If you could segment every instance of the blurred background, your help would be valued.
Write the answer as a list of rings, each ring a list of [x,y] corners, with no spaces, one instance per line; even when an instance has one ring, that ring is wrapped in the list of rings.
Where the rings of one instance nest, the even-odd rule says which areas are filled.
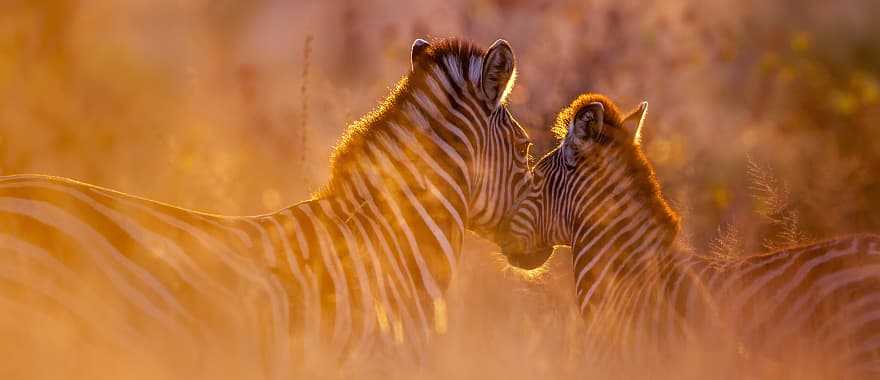
[[[305,199],[327,179],[330,150],[347,124],[372,109],[409,68],[409,47],[415,38],[459,36],[486,46],[505,37],[515,49],[520,74],[510,102],[513,113],[534,138],[538,157],[556,144],[549,130],[556,113],[581,92],[605,92],[627,110],[645,99],[651,103],[644,143],[667,197],[683,216],[686,241],[697,251],[736,256],[853,232],[880,232],[880,29],[880,2],[869,0],[814,1],[670,0],[649,4],[621,1],[448,0],[409,4],[394,1],[138,0],[112,2],[4,0],[0,5],[0,174],[39,173],[63,176],[194,209],[225,214],[259,214]],[[463,268],[451,292],[451,330],[435,347],[436,369],[484,367],[528,376],[557,367],[577,326],[569,306],[573,303],[569,255],[559,251],[544,274],[531,281],[504,267],[493,246],[475,238],[468,242]]]

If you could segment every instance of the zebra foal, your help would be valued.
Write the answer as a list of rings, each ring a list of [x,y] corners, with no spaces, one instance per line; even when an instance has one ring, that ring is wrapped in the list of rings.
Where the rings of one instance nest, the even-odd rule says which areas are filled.
[[[676,243],[681,221],[665,201],[651,165],[642,152],[640,138],[648,103],[625,115],[605,96],[585,93],[559,114],[554,130],[562,142],[537,163],[533,171],[533,188],[506,225],[501,247],[512,265],[527,268],[539,266],[549,257],[555,244],[571,246],[577,302],[587,331],[590,350],[598,358],[614,358],[622,362],[646,353],[661,361],[693,344],[702,343],[699,349],[715,349],[725,341],[742,356],[772,359],[795,356],[792,352],[820,353],[828,368],[871,378],[880,375],[880,235],[860,235],[840,238],[742,258],[726,265],[679,249]]]

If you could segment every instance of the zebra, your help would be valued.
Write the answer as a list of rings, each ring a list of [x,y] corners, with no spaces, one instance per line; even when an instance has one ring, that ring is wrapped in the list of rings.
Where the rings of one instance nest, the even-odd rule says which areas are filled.
[[[552,253],[554,244],[571,246],[578,309],[590,340],[587,345],[597,358],[617,358],[631,364],[634,352],[645,353],[646,360],[668,360],[670,352],[681,352],[688,345],[716,350],[723,341],[743,357],[762,358],[778,364],[781,356],[800,349],[820,351],[830,367],[877,377],[880,372],[880,236],[867,234],[845,237],[744,257],[726,262],[693,253],[679,245],[680,218],[665,201],[654,172],[641,149],[641,132],[647,112],[647,102],[624,114],[606,96],[587,93],[578,98],[559,113],[554,130],[561,143],[534,165],[532,189],[503,228],[502,250],[511,265],[531,270],[542,265]]]
[[[376,109],[349,126],[331,156],[331,179],[309,199],[269,214],[252,216],[223,216],[188,210],[65,178],[37,175],[14,175],[0,178],[0,305],[6,310],[66,317],[80,329],[120,346],[155,344],[157,350],[175,349],[160,337],[170,334],[207,348],[218,341],[218,332],[257,339],[253,347],[240,347],[239,352],[258,351],[266,377],[287,378],[295,365],[317,358],[344,363],[388,346],[414,352],[448,328],[444,294],[456,270],[465,229],[493,240],[499,223],[528,190],[530,138],[508,109],[506,100],[516,80],[515,56],[507,41],[499,39],[485,50],[470,42],[450,38],[428,42],[418,38],[412,45],[410,70]],[[219,346],[216,350],[234,350],[238,347]],[[236,346],[247,340],[229,339]]]

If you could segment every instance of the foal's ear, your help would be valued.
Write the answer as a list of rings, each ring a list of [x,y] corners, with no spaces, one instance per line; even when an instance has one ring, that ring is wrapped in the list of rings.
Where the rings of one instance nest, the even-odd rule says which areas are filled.
[[[570,168],[574,167],[582,150],[586,145],[588,141],[602,126],[604,122],[604,105],[600,102],[592,102],[578,109],[568,126],[568,132],[562,146],[565,165]]]
[[[488,49],[483,58],[483,66],[481,76],[481,90],[486,99],[493,107],[493,109],[498,107],[509,93],[513,85],[515,74],[515,59],[514,54],[509,44],[504,39],[499,39]]]
[[[637,145],[641,143],[643,127],[645,122],[648,108],[648,101],[643,101],[640,105],[629,113],[623,120],[621,124],[623,127],[632,131],[634,138],[634,143]],[[633,130],[629,126],[638,121]]]
[[[421,56],[424,52],[430,45],[428,42],[422,39],[416,39],[413,43],[411,51],[411,69],[415,71],[416,62],[419,56]]]

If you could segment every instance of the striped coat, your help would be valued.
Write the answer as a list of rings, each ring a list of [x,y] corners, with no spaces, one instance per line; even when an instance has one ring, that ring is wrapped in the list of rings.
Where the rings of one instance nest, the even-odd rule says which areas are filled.
[[[683,352],[727,349],[741,356],[789,362],[819,355],[825,360],[817,362],[825,369],[849,371],[876,378],[880,365],[880,236],[866,235],[846,237],[727,262],[721,262],[679,250],[675,243],[679,229],[679,217],[666,205],[651,166],[640,150],[640,121],[634,131],[626,126],[634,119],[644,120],[647,104],[625,116],[603,95],[582,95],[559,115],[556,127],[562,141],[559,147],[543,158],[534,169],[534,189],[514,214],[506,230],[503,250],[513,265],[532,268],[542,263],[552,251],[552,245],[569,245],[572,249],[574,276],[579,310],[585,321],[592,358],[598,361],[611,358],[630,364],[640,355],[658,365]]]
[[[259,356],[256,368],[268,377],[287,377],[305,361],[352,359],[385,346],[417,351],[435,333],[443,333],[447,327],[444,293],[455,271],[464,230],[472,230],[490,238],[506,213],[526,190],[528,137],[508,111],[504,101],[514,81],[514,57],[508,44],[501,39],[486,51],[456,39],[429,43],[418,39],[412,49],[412,70],[378,108],[351,126],[334,153],[331,180],[314,198],[268,215],[239,217],[213,215],[182,209],[63,178],[29,175],[3,177],[0,186],[0,304],[24,315],[50,315],[52,323],[74,325],[78,335],[135,351],[134,355],[164,353],[175,358],[201,375],[214,364],[205,362],[212,352],[238,357]]]

